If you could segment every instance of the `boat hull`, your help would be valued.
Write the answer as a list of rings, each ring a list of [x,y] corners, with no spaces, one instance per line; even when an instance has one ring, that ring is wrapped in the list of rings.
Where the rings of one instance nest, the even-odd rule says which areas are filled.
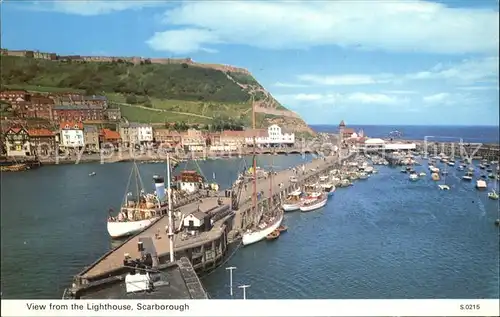
[[[137,221],[115,222],[107,222],[107,228],[109,235],[113,238],[119,238],[129,236],[137,233],[143,230],[160,218],[161,217],[154,217],[149,219]]]
[[[314,204],[306,206],[301,206],[300,209],[301,212],[309,212],[323,207],[326,205],[327,201],[326,199],[322,199],[322,200]]]
[[[285,212],[287,212],[296,211],[300,209],[300,204],[283,204],[282,207]]]
[[[283,219],[283,214],[280,215],[276,220],[275,218],[275,223],[274,223],[270,226],[261,230],[256,231],[248,233],[244,233],[242,237],[242,244],[245,246],[258,242],[264,239],[275,230],[280,226]]]

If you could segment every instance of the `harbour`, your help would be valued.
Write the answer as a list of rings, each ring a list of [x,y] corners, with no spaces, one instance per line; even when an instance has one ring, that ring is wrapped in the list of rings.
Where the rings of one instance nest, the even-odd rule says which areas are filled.
[[[455,232],[455,228],[453,226],[459,225],[458,220],[454,221],[451,220],[452,219],[470,216],[476,221],[481,223],[484,222],[484,228],[482,225],[481,227],[486,233],[490,238],[486,240],[481,240],[483,244],[490,245],[490,247],[485,249],[484,247],[478,249],[478,252],[481,251],[479,255],[474,252],[476,256],[482,256],[483,264],[488,262],[487,258],[495,258],[491,256],[498,252],[493,248],[498,242],[498,235],[494,238],[494,232],[498,233],[498,228],[492,225],[492,223],[497,216],[494,210],[496,202],[487,199],[486,193],[479,194],[480,192],[474,189],[473,185],[469,184],[470,189],[460,180],[456,180],[457,175],[454,180],[453,175],[457,172],[453,171],[450,171],[451,174],[449,178],[451,183],[449,184],[452,188],[452,192],[459,191],[461,196],[463,196],[461,199],[468,197],[469,202],[466,204],[462,204],[468,206],[466,210],[472,209],[476,210],[475,214],[469,215],[464,212],[459,210],[457,215],[450,214],[454,208],[449,211],[445,213],[450,218],[451,223],[446,223],[446,217],[443,215],[437,213],[437,211],[429,210],[425,210],[424,206],[434,201],[443,203],[444,198],[439,196],[435,196],[438,191],[431,182],[430,177],[428,177],[416,183],[409,182],[406,174],[399,173],[399,169],[395,169],[388,166],[377,166],[376,168],[380,172],[371,176],[368,180],[364,181],[357,181],[354,185],[349,188],[338,188],[335,192],[334,197],[332,197],[332,202],[318,212],[307,213],[293,212],[285,214],[285,218],[284,222],[289,229],[287,233],[281,237],[276,242],[271,244],[265,241],[252,245],[247,248],[239,248],[227,261],[224,265],[233,265],[238,267],[238,270],[235,271],[235,279],[239,280],[243,283],[250,283],[254,285],[253,288],[249,289],[248,294],[249,298],[275,298],[268,293],[262,293],[260,289],[266,288],[267,290],[270,286],[271,290],[273,287],[272,285],[268,285],[265,280],[262,279],[257,272],[251,273],[245,270],[246,264],[241,262],[241,258],[245,259],[251,263],[256,260],[254,258],[259,252],[263,252],[263,256],[268,256],[268,250],[273,250],[279,254],[281,253],[280,248],[285,248],[286,252],[292,252],[292,253],[285,253],[284,258],[289,258],[291,262],[290,256],[292,256],[293,252],[286,245],[290,243],[292,238],[295,241],[300,241],[300,246],[304,241],[306,245],[314,245],[310,251],[305,251],[309,249],[302,249],[299,261],[296,257],[292,257],[299,263],[312,261],[318,265],[318,260],[313,260],[318,258],[322,254],[330,255],[330,252],[322,247],[323,244],[325,244],[325,237],[322,236],[325,234],[332,235],[336,237],[335,241],[340,248],[343,244],[347,243],[346,238],[353,239],[353,234],[360,236],[354,240],[360,242],[365,239],[362,237],[367,233],[370,237],[376,233],[370,231],[370,230],[378,232],[378,237],[375,241],[380,241],[381,245],[375,246],[371,243],[366,242],[367,244],[372,246],[374,250],[378,250],[383,253],[384,249],[388,250],[396,246],[399,251],[392,250],[394,254],[390,255],[385,255],[388,259],[392,259],[397,258],[403,256],[409,252],[417,252],[414,248],[409,249],[409,251],[403,251],[404,247],[409,247],[404,244],[409,242],[405,242],[407,238],[403,239],[404,237],[408,237],[406,235],[402,237],[393,237],[396,232],[400,232],[404,228],[411,229],[415,235],[420,230],[425,232],[424,227],[423,229],[424,224],[431,224],[435,221],[439,220],[439,223],[433,225],[434,230],[445,230],[442,228],[448,228],[451,232]],[[71,168],[72,172],[68,171],[68,173],[75,174],[76,177],[80,172],[81,177],[86,176],[91,169],[97,170],[97,176],[90,178],[87,176],[84,181],[89,186],[88,190],[92,190],[92,196],[99,198],[98,194],[94,193],[94,190],[99,190],[99,188],[107,188],[107,187],[112,188],[110,181],[106,182],[107,178],[102,178],[103,175],[109,173],[109,170],[105,172],[98,169],[100,168],[115,169],[119,167],[123,174],[128,174],[123,172],[123,168],[130,165],[130,163],[116,163],[118,164],[107,165],[109,164],[103,165],[90,164],[82,165],[71,165],[55,167],[47,167],[46,171],[51,169],[54,173],[56,168],[59,169]],[[227,295],[227,272],[222,268],[221,268],[209,273],[206,277],[202,277],[202,282],[212,298],[225,298]],[[102,240],[99,244],[101,245],[101,254],[95,251],[96,250],[95,245],[92,245],[93,241],[86,241],[89,240],[87,235],[89,231],[86,231],[86,234],[83,233],[73,232],[70,234],[73,236],[79,237],[80,241],[77,241],[78,245],[84,250],[87,249],[90,254],[95,254],[92,256],[95,260],[104,254],[107,248],[109,250],[109,237],[107,237],[101,232],[97,232],[97,228],[92,228],[88,225],[83,227],[87,230],[96,230],[96,231],[93,235],[100,235]],[[215,165],[230,164],[232,165],[232,172],[227,171],[226,173],[219,169],[215,172],[218,176],[216,177],[221,181],[222,185],[225,183],[230,184],[232,179],[233,181],[237,174],[236,172],[239,168],[241,162],[237,158],[232,160],[210,161],[204,162],[200,162],[202,169],[207,169],[203,164],[206,164],[209,168],[211,164],[213,168]],[[92,262],[90,255],[85,256],[82,254],[76,254],[73,253],[66,255],[66,258],[75,256],[77,259],[80,258],[79,262],[75,260],[75,263],[79,263],[79,265],[74,265],[71,270],[69,270],[73,272],[68,274],[67,272],[65,276],[60,276],[60,274],[54,278],[61,281],[58,285],[59,289],[58,293],[60,297],[60,295],[67,286],[71,284],[69,280],[76,272],[81,270],[81,267],[88,265]],[[260,161],[266,160],[268,165],[274,164],[282,169],[286,169],[290,167],[305,163],[312,159],[312,157],[307,158],[304,162],[304,158],[300,156],[291,156],[281,156],[277,157],[271,156],[263,156],[258,159]],[[407,196],[402,198],[400,197],[395,200],[400,202],[404,205],[400,207],[392,206],[388,211],[382,212],[378,215],[373,213],[377,210],[383,209],[383,204],[384,200],[387,204],[387,198],[381,197],[382,192],[389,197],[395,198],[392,194],[392,192],[407,192]],[[332,217],[339,223],[332,224],[337,230],[341,230],[337,233],[333,233],[334,230],[330,230],[328,225],[319,227],[316,225],[312,224],[312,228],[305,228],[306,224],[299,223],[302,221],[314,221],[325,221],[329,218],[324,219],[324,217]],[[140,169],[146,169],[151,170],[146,174],[151,177],[154,174],[159,174],[164,171],[164,166],[157,164],[143,164]],[[101,217],[98,217],[98,219],[94,219],[94,225],[102,229],[102,223],[104,219],[103,212],[109,206],[102,206],[105,201],[101,201],[101,208],[97,209],[91,207],[92,212],[101,214]],[[416,190],[423,193],[424,191],[426,194],[432,193],[432,198],[427,199],[424,201],[417,201],[417,199],[409,194]],[[282,299],[283,298],[288,298],[285,296],[299,296],[299,298],[321,298],[321,292],[317,293],[314,297],[310,297],[312,293],[308,293],[307,291],[301,290],[302,293],[298,293],[295,295],[283,295]],[[32,246],[34,243],[36,247],[41,247],[36,240],[22,238],[22,245],[20,245],[20,251],[27,246]],[[419,233],[419,239],[423,240],[422,244],[429,248],[429,240],[431,236],[435,238],[437,233],[433,232],[429,237],[421,237]],[[284,175],[281,181],[278,177],[275,180],[275,188],[274,186],[275,193],[279,193],[277,185],[283,180],[289,177],[291,172],[287,170],[288,174],[282,174]],[[269,180],[263,180],[258,183],[262,185],[258,189],[267,192],[269,191]],[[269,259],[273,265],[286,265],[280,260],[272,256],[274,260]],[[490,283],[487,280],[483,286],[483,290],[486,285],[490,285],[488,289],[489,289],[488,294],[495,294],[491,287]],[[454,239],[454,243],[458,243],[456,239],[460,240],[459,237],[464,238],[464,235],[459,235],[457,231],[457,233],[453,234]],[[74,228],[74,226],[69,219],[62,219],[65,224],[70,226],[70,228]],[[46,293],[49,298],[53,298],[58,295],[52,289],[49,296],[49,292]],[[473,232],[474,228],[467,227],[462,229],[460,225],[462,232]],[[320,245],[313,242],[315,238],[313,238],[319,234],[321,236],[318,238],[321,242]],[[88,224],[89,219],[85,219],[84,215],[88,215],[88,213],[79,216],[83,222],[83,224],[86,220]],[[40,290],[32,292],[35,294],[36,298],[40,298]],[[381,234],[385,234],[387,238],[388,237],[392,237],[392,238],[385,242]],[[117,191],[114,196],[122,194],[122,188],[118,189],[117,187]],[[43,218],[44,214],[37,214],[36,216],[38,219],[42,218],[42,223],[44,223]],[[349,223],[352,223],[355,228],[351,229],[355,232],[350,233]],[[38,170],[33,172],[41,174],[42,177],[44,169]],[[347,235],[344,237],[338,237],[338,235],[344,231]],[[136,246],[136,242],[129,245],[133,251]],[[399,208],[403,208],[402,209],[399,214],[393,214],[395,210],[399,210]],[[3,292],[3,296],[8,296],[3,285],[2,286]],[[331,295],[325,295],[324,299],[325,298],[332,298],[333,294],[329,293]],[[449,199],[456,199],[457,193],[453,193],[453,198],[449,197]],[[53,254],[56,250],[49,250],[48,255]],[[7,238],[7,243],[12,243],[12,238]],[[493,271],[489,271],[490,274],[495,272],[492,266],[488,266]],[[460,244],[453,244],[453,248],[460,247]],[[123,256],[123,252],[119,252],[117,253],[120,258]],[[59,263],[63,267],[67,265],[67,263]],[[403,242],[396,242],[400,238],[404,240]],[[32,189],[31,188],[30,192],[36,193],[36,190]],[[352,299],[353,295],[351,292],[346,298],[350,296]],[[310,219],[316,219],[314,220],[308,220],[304,217],[310,217]],[[453,258],[448,252],[444,252],[450,257]],[[283,164],[283,161],[287,161],[289,164]],[[269,270],[274,270],[274,268],[268,268],[265,270]],[[242,206],[246,205],[245,204],[244,200],[242,201]],[[34,175],[36,174],[30,173],[24,175]],[[303,230],[307,230],[303,234],[306,236],[302,236]],[[316,255],[310,253],[310,252],[319,253]],[[251,260],[247,257],[249,256],[255,260]],[[108,203],[109,198],[106,198],[106,203]],[[5,280],[2,280],[2,284],[6,283]],[[91,194],[87,190],[87,196]],[[56,272],[60,272],[60,266]],[[206,172],[210,173],[211,169],[209,169]],[[487,275],[489,274],[486,272],[481,273]],[[98,181],[94,181],[98,179],[95,177],[100,177]],[[414,187],[405,187],[410,185],[410,184]],[[377,199],[374,199],[374,194],[376,195]],[[310,232],[310,230],[314,230],[315,233]],[[365,190],[359,193],[358,190]],[[278,282],[274,282],[278,285],[281,284]],[[395,232],[390,232],[390,230],[395,230]],[[440,253],[445,251],[440,249]],[[405,260],[407,265],[409,260]],[[99,184],[100,182],[104,182],[104,184]],[[78,184],[72,184],[73,187]],[[163,224],[159,227],[165,227]],[[86,201],[90,202],[87,197]],[[314,160],[319,164],[318,160]],[[371,209],[375,209],[372,213]],[[301,234],[300,238],[297,234]],[[166,239],[166,237],[162,237],[162,239]],[[340,263],[344,263],[343,259]],[[291,285],[296,285],[296,281],[295,284],[292,283]],[[331,244],[327,243],[326,244],[331,246]],[[2,226],[3,226],[5,222],[4,220]],[[57,240],[59,238],[53,237]],[[370,252],[367,250],[363,252]],[[7,282],[9,278],[7,275]],[[11,179],[15,182],[14,178]],[[266,273],[265,276],[269,277]],[[384,191],[384,187],[387,187]],[[247,196],[247,200],[250,198]],[[248,200],[246,204],[249,204]],[[77,206],[74,203],[73,206]],[[24,207],[23,210],[27,210]],[[374,237],[370,238],[374,240]],[[466,243],[472,243],[471,241]],[[358,244],[357,247],[361,247]],[[493,279],[489,281],[495,281]],[[23,289],[23,295],[25,294]],[[15,291],[13,296],[15,297]],[[339,296],[337,293],[335,296]],[[338,261],[339,259],[333,260]],[[310,233],[305,233],[308,231]],[[491,243],[486,243],[489,241]],[[276,257],[281,257],[277,255]],[[310,170],[312,167],[309,167]],[[40,221],[37,221],[38,224]],[[105,241],[108,241],[106,244]],[[282,247],[283,244],[285,247]],[[422,169],[424,168],[422,165]],[[86,191],[82,191],[85,193]],[[93,204],[89,204],[92,206]],[[337,217],[341,217],[340,219]],[[390,218],[394,217],[394,219]],[[486,232],[490,232],[489,234]],[[352,254],[352,252],[348,254]],[[276,269],[280,267],[278,266]],[[472,283],[472,279],[470,282]],[[479,290],[476,292],[480,292]],[[338,298],[342,298],[341,296]],[[5,217],[4,215],[1,216]],[[469,237],[470,235],[466,236]],[[395,239],[397,240],[390,240]],[[8,262],[7,267],[8,269]],[[295,269],[291,270],[294,271]],[[301,294],[303,295],[296,295]]]

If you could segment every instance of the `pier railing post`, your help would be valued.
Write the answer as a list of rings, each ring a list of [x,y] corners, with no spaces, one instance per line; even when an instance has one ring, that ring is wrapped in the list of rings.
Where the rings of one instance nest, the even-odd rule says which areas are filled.
[[[243,291],[243,300],[246,300],[246,288],[250,287],[252,285],[241,285],[237,287],[241,288]]]

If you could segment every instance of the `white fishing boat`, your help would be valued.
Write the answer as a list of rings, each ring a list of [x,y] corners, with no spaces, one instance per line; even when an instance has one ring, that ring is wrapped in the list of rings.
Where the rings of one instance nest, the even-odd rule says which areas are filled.
[[[361,172],[363,173],[359,173],[359,178],[360,180],[364,180],[369,178],[369,174],[368,176],[367,172]]]
[[[334,193],[336,188],[334,184],[330,183],[323,183],[325,184],[321,184],[321,187],[325,193],[329,196],[332,196]]]
[[[445,170],[443,172],[443,184],[439,184],[438,187],[441,190],[450,190],[450,188],[446,183],[446,176],[448,173],[446,169],[446,165],[445,167]]]
[[[252,244],[260,241],[264,239],[275,230],[280,226],[283,219],[283,213],[280,213],[279,215],[273,218],[266,222],[260,223],[255,230],[250,230],[246,232],[242,235],[242,242],[244,246]]]
[[[321,208],[325,206],[327,202],[327,197],[323,193],[317,192],[315,192],[305,198],[301,206],[300,207],[300,211],[303,212],[308,212]]]
[[[473,175],[472,172],[468,171],[463,177],[462,175],[462,179],[466,181],[471,181],[473,179]]]
[[[440,171],[440,169],[436,167],[431,167],[430,169],[432,173],[439,173]]]
[[[420,172],[419,175],[421,177],[425,177],[426,175],[426,173],[424,172]]]
[[[300,209],[302,192],[300,190],[296,190],[288,195],[287,199],[285,201],[282,205],[283,210],[286,211],[295,211]]]
[[[414,171],[412,171],[411,173],[410,171],[409,180],[413,181],[417,181],[419,178],[418,174]]]
[[[112,216],[113,211],[111,208],[107,223],[107,228],[109,235],[113,238],[119,238],[129,236],[137,233],[143,230],[159,219],[163,215],[167,213],[168,209],[168,201],[163,177],[158,176],[154,176],[154,184],[156,192],[152,194],[145,193],[143,185],[137,165],[135,161],[126,187],[128,192],[132,175],[135,174],[136,185],[137,191],[134,196],[130,191],[125,195],[123,204],[117,216]]]
[[[485,190],[487,188],[487,184],[485,180],[480,179],[476,181],[476,188],[479,190]]]
[[[451,166],[455,166],[455,162],[450,161],[449,163],[448,161],[448,165]]]
[[[89,176],[95,176],[96,174],[96,172],[93,172],[89,173]]]
[[[372,173],[374,173],[375,172],[373,167],[372,166],[368,166],[366,167],[365,167],[364,171],[369,174]]]
[[[457,169],[460,171],[464,171],[465,170],[464,166],[460,165],[460,167],[459,165]]]

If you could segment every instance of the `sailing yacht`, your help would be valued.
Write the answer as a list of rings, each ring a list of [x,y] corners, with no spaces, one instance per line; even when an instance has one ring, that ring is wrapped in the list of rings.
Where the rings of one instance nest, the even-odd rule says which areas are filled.
[[[155,176],[153,178],[156,193],[145,193],[144,188],[136,162],[134,162],[129,178],[123,203],[117,216],[112,216],[113,209],[110,209],[110,215],[107,221],[107,228],[109,235],[113,238],[119,238],[129,236],[141,231],[148,227],[155,222],[168,211],[168,202],[166,194],[165,186],[163,177]],[[136,186],[136,193],[129,192],[130,183],[133,175],[135,176]],[[167,168],[170,168],[167,162]]]
[[[256,137],[254,133],[253,138],[253,163],[252,170],[253,178],[252,176],[253,186],[253,208],[256,225],[251,229],[247,230],[242,236],[242,244],[246,246],[263,240],[280,226],[284,216],[283,210],[280,208],[275,208],[273,211],[273,215],[269,217],[266,217],[262,214],[263,210],[258,211],[257,192],[257,180],[256,151],[255,153],[256,145]],[[252,123],[253,131],[255,131],[255,103],[252,99]],[[269,177],[270,183],[272,180],[272,172]],[[274,208],[273,206],[269,208]]]
[[[495,180],[494,185],[494,187],[492,191],[488,193],[488,198],[492,199],[493,200],[497,200],[499,199],[499,195],[497,191],[497,183]]]
[[[450,188],[446,183],[446,177],[448,173],[446,169],[446,165],[445,164],[445,168],[443,172],[443,184],[439,184],[438,186],[440,190],[450,190]]]
[[[471,181],[473,177],[473,173],[470,171],[469,171],[461,178],[466,181]]]

